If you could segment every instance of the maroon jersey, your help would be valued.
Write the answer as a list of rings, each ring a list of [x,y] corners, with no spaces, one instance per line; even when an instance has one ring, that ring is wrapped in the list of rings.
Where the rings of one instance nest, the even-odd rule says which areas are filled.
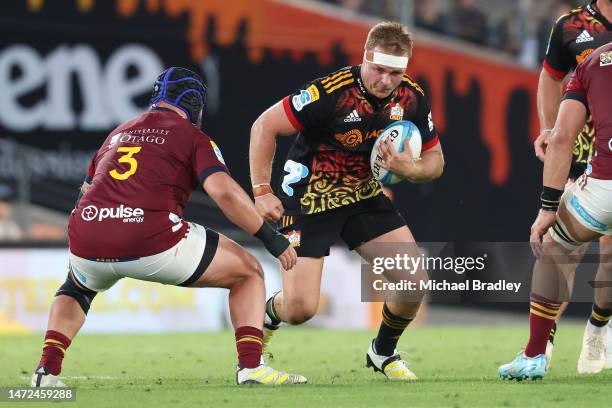
[[[577,68],[568,85],[564,98],[577,100],[583,103],[590,112],[595,130],[595,151],[587,173],[594,178],[608,180],[612,180],[612,113],[609,103],[609,97],[612,93],[612,42],[597,49]]]
[[[92,184],[70,216],[68,229],[70,252],[84,258],[133,258],[157,254],[172,247],[185,236],[189,225],[182,220],[183,210],[194,188],[201,186],[205,178],[214,172],[227,170],[219,149],[211,139],[187,120],[170,110],[160,109],[145,113],[113,130],[107,138],[92,160],[86,181]]]
[[[563,78],[569,72],[584,61],[587,56],[597,48],[612,41],[612,25],[594,6],[595,0],[593,0],[584,6],[576,8],[559,18],[552,29],[543,66],[550,74],[558,78]],[[594,143],[594,129],[590,117],[576,140],[573,151],[573,160],[569,178],[576,178],[585,171],[587,164],[592,159]]]

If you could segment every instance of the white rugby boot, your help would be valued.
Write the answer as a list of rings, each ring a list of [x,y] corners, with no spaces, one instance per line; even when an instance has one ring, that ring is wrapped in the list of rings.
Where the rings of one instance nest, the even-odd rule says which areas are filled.
[[[606,357],[606,361],[604,367],[604,368],[608,369],[612,369],[612,320],[608,323],[607,328],[607,344]]]
[[[237,366],[236,379],[238,385],[249,384],[277,385],[290,384],[306,384],[308,380],[304,376],[296,374],[290,374],[273,368],[262,363],[260,366],[254,368],[238,367]]]
[[[583,338],[582,348],[578,362],[577,369],[578,373],[583,374],[592,374],[601,372],[603,370],[606,360],[606,353],[608,329],[606,326],[602,327],[593,326],[590,322],[587,322]]]
[[[66,387],[64,383],[58,378],[60,377],[50,374],[45,366],[42,366],[37,369],[33,375],[31,382],[31,387]]]
[[[413,371],[409,369],[407,362],[401,359],[399,352],[395,350],[393,356],[385,356],[377,354],[374,348],[374,339],[368,349],[366,356],[366,367],[372,367],[376,373],[376,371],[383,373],[390,381],[412,381],[417,380],[417,377]]]

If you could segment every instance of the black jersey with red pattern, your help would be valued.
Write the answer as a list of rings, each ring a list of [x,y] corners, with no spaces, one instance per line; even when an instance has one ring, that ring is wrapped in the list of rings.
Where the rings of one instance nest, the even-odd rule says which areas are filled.
[[[370,155],[375,140],[385,127],[396,120],[411,120],[419,129],[422,136],[423,151],[434,147],[438,142],[431,115],[429,103],[422,88],[406,75],[389,97],[379,100],[368,93],[362,83],[360,75],[361,64],[341,69],[325,77],[314,80],[295,93],[284,98],[283,105],[289,119],[300,132],[293,144],[284,166],[285,173],[281,178],[277,191],[288,215],[311,214],[331,210],[382,194],[381,184],[373,177],[370,166]]]
[[[563,78],[597,48],[612,41],[612,24],[597,10],[593,0],[585,6],[579,7],[560,17],[555,24],[552,29],[543,65],[550,74],[558,78]],[[574,146],[572,167],[570,171],[570,178],[575,178],[585,171],[587,164],[592,159],[594,142],[594,130],[591,117],[587,122],[578,137]]]

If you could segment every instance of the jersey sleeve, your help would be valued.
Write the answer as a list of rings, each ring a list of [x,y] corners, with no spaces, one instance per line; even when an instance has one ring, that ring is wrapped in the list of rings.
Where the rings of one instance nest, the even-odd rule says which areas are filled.
[[[229,173],[222,155],[220,149],[212,139],[202,132],[198,132],[199,134],[196,140],[193,163],[193,170],[199,181],[199,186],[201,186],[205,179],[213,173],[221,171]]]
[[[553,76],[560,79],[564,78],[567,73],[572,69],[572,58],[569,51],[564,43],[563,26],[568,16],[564,15],[559,18],[553,26],[551,32],[543,64],[544,69]]]
[[[422,150],[423,152],[433,147],[439,143],[438,136],[434,125],[430,106],[427,97],[423,94],[417,92],[418,97],[419,97],[417,110],[415,115],[414,122],[421,134],[422,142]]]
[[[319,80],[315,80],[305,86],[294,93],[283,98],[283,106],[286,114],[293,126],[299,131],[306,129],[316,128],[321,126],[327,122],[333,113],[335,103],[337,96],[334,94],[331,95],[324,91],[322,86]]]
[[[98,152],[96,152],[92,158],[88,168],[87,174],[85,178],[85,182],[89,184],[91,183],[95,174],[96,166],[96,160],[98,156]]]
[[[566,89],[563,99],[571,99],[576,100],[584,104],[588,110],[588,105],[586,91],[584,84],[584,74],[587,64],[580,64],[576,69],[574,73],[571,77]]]

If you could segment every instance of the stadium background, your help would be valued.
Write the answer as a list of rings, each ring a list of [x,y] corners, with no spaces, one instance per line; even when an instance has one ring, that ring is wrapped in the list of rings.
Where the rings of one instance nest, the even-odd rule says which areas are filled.
[[[407,72],[427,91],[447,162],[444,175],[436,182],[423,185],[400,184],[393,188],[395,202],[419,241],[525,241],[538,205],[541,167],[530,146],[538,131],[535,101],[542,38],[549,30],[551,18],[568,2],[551,1],[465,2],[486,19],[484,30],[475,36],[463,35],[451,18],[464,1],[366,1],[178,0],[66,0],[60,1],[24,0],[1,4],[0,23],[0,332],[36,332],[44,329],[48,306],[66,271],[65,224],[92,155],[110,129],[145,109],[154,77],[166,66],[182,65],[201,73],[210,87],[204,128],[220,147],[234,178],[248,191],[248,145],[250,125],[263,110],[310,79],[361,60],[364,39],[370,26],[382,18],[396,16],[414,27],[415,51]],[[85,331],[140,332],[218,330],[228,326],[225,292],[212,290],[196,291],[124,281],[96,300]],[[321,310],[313,325],[338,328],[365,328],[377,325],[379,305],[359,302],[359,259],[337,247],[326,265]],[[242,242],[258,254],[265,266],[268,292],[280,286],[275,264],[251,238],[234,229],[204,193],[195,194],[185,214],[187,218],[217,229]],[[439,3],[441,13],[436,26],[425,24],[413,3]],[[512,304],[480,305],[483,309],[511,309],[526,317],[526,300]],[[279,140],[274,171],[278,176],[291,139]],[[572,307],[568,313],[587,315],[588,304]],[[469,315],[479,316],[478,306],[471,303]],[[436,324],[436,308],[432,307],[429,321]]]

